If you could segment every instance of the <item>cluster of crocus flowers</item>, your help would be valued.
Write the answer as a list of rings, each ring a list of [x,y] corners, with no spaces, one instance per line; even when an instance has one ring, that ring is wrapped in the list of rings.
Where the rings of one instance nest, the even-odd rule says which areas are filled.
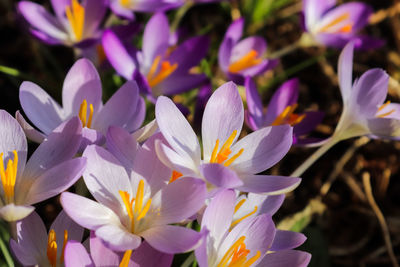
[[[244,82],[244,77],[249,76],[253,77],[262,73],[269,69],[273,68],[277,63],[277,60],[269,60],[264,58],[266,52],[267,46],[265,39],[258,36],[251,36],[241,40],[245,21],[241,18],[233,22],[226,31],[224,38],[219,48],[218,57],[219,65],[221,69],[227,76],[231,80],[242,85]]]
[[[368,19],[373,12],[372,8],[367,4],[359,2],[349,2],[335,7],[337,1],[333,0],[325,0],[321,1],[317,0],[303,0],[303,6],[304,28],[313,43],[339,48],[343,47],[351,40],[358,40],[357,47],[365,49],[378,47],[384,44],[382,40],[363,35],[359,33],[368,23]]]
[[[18,3],[18,9],[26,20],[31,26],[30,30],[33,35],[43,41],[49,44],[62,44],[70,46],[79,46],[83,47],[88,45],[100,37],[102,31],[99,27],[103,19],[106,12],[106,0],[86,0],[81,3],[77,0],[53,0],[51,3],[56,16],[50,14],[44,7],[36,3],[28,1],[22,1]]]
[[[261,98],[254,82],[250,77],[246,77],[245,83],[247,108],[245,115],[245,123],[253,130],[257,130],[263,127],[271,125],[282,125],[287,124],[293,127],[293,139],[294,144],[311,144],[321,141],[321,140],[304,137],[312,131],[322,120],[324,115],[322,112],[314,111],[309,111],[299,114],[295,113],[298,103],[298,79],[292,79],[285,82],[273,95],[266,110],[263,107]]]
[[[196,74],[191,71],[192,67],[196,66],[205,55],[208,49],[208,38],[203,36],[190,38],[181,44],[176,46],[171,46],[170,41],[172,37],[170,31],[167,17],[162,13],[156,13],[148,22],[144,31],[143,38],[142,51],[137,51],[132,47],[126,47],[116,34],[110,30],[106,31],[103,36],[102,42],[106,56],[111,64],[119,74],[128,80],[134,79],[137,81],[142,93],[155,101],[155,97],[159,95],[174,95],[197,87],[207,80],[205,74]]]

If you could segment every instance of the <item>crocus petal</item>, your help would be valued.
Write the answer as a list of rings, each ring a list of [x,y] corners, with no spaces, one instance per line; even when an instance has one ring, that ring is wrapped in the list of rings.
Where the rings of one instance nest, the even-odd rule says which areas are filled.
[[[33,124],[46,134],[48,134],[54,129],[63,121],[64,115],[62,110],[58,103],[41,88],[37,85],[31,82],[26,81],[21,84],[19,97],[21,105],[26,115]]]
[[[141,235],[150,245],[156,249],[165,253],[173,254],[177,253],[181,253],[192,250],[197,246],[199,241],[201,237],[200,233],[190,229],[182,227],[169,225],[164,225],[151,228],[141,233]]]
[[[126,191],[132,196],[132,191],[128,175],[126,171],[119,161],[109,152],[103,148],[95,145],[92,145],[87,147],[83,154],[88,160],[87,166],[83,174],[86,186],[96,200],[104,205],[105,205],[113,210],[118,214],[124,204],[119,193],[119,190]]]
[[[230,190],[224,190],[215,195],[215,196],[207,207],[202,218],[201,225],[202,229],[206,228],[210,231],[209,235],[210,234],[215,242],[215,244],[219,244],[222,238],[228,230],[231,224],[231,218],[233,217],[235,206],[235,201],[236,197],[234,191]]]
[[[266,50],[266,44],[265,39],[257,36],[253,36],[244,39],[237,43],[234,47],[231,54],[230,63],[232,63],[240,59],[247,54],[250,50],[254,50],[256,51],[258,56],[261,57],[264,53]]]
[[[291,249],[296,248],[305,242],[306,238],[303,234],[291,231],[287,231],[277,230],[275,236],[273,243],[270,249],[272,251],[276,251],[287,250]]]
[[[296,103],[298,99],[298,90],[299,83],[298,79],[294,78],[289,80],[282,84],[280,88],[274,93],[268,105],[268,108],[265,117],[264,125],[268,125],[272,124],[279,115],[283,112],[285,108]]]
[[[103,48],[108,60],[115,70],[121,75],[128,80],[131,80],[134,72],[136,68],[134,59],[131,56],[115,33],[110,30],[106,30],[103,34],[102,41]]]
[[[106,247],[104,243],[95,235],[94,231],[90,231],[90,250],[91,256],[96,267],[97,266],[115,266],[119,265],[120,261],[120,254]]]
[[[175,105],[170,99],[166,97],[160,96],[157,100],[155,110],[157,123],[163,135],[173,149],[183,156],[187,156],[186,155],[192,159],[194,163],[200,163],[200,146],[196,135],[188,122],[183,115]]]
[[[105,142],[105,138],[103,134],[99,131],[90,128],[84,127],[82,130],[82,139],[79,151],[83,151],[87,146],[92,144],[103,145]]]
[[[31,186],[25,200],[26,203],[30,204],[34,204],[40,202],[56,195],[60,193],[68,188],[74,184],[81,176],[83,172],[86,165],[86,159],[82,158],[76,158],[64,162],[52,168],[45,172],[36,179]]]
[[[120,251],[133,250],[137,248],[141,243],[141,239],[140,237],[129,232],[121,225],[109,224],[99,227],[95,232],[97,236],[105,242],[106,246],[110,247],[113,250]]]
[[[218,58],[219,64],[221,68],[224,72],[226,72],[229,66],[230,62],[230,56],[232,52],[231,52],[235,44],[238,42],[242,35],[244,26],[244,20],[245,19],[242,18],[235,20],[229,27],[226,32],[223,40],[220,46],[218,53]]]
[[[314,111],[304,112],[305,116],[304,119],[299,123],[295,125],[294,124],[293,131],[294,135],[299,136],[306,134],[310,132],[315,129],[316,126],[321,123],[324,116],[324,112]]]
[[[56,128],[38,148],[34,152],[27,163],[24,174],[24,180],[33,179],[37,177],[47,170],[73,157],[77,152],[81,142],[81,133],[82,129],[80,120],[76,117],[75,117],[65,122]]]
[[[91,267],[95,267],[95,265],[87,252],[85,248],[80,242],[75,241],[71,240],[73,241],[68,241],[65,247],[64,252],[64,261],[65,267],[73,267],[80,266]]]
[[[12,203],[7,205],[0,208],[0,218],[1,218],[6,221],[11,222],[20,220],[24,218],[30,214],[35,208],[36,207],[30,206],[14,205],[14,203]]]
[[[371,69],[364,73],[354,84],[351,99],[355,102],[350,102],[350,108],[352,108],[351,105],[355,105],[359,106],[359,112],[365,116],[374,116],[377,111],[377,107],[383,103],[386,97],[388,88],[389,76],[384,70],[380,69]]]
[[[93,127],[97,129],[102,132],[106,133],[109,126],[114,126],[125,127],[131,118],[136,108],[137,103],[139,98],[139,89],[135,81],[127,81],[107,102],[104,106],[99,112],[95,118],[93,122]]]
[[[399,139],[400,137],[400,119],[398,118],[394,119],[388,118],[375,118],[371,119],[367,120],[368,127],[371,133],[371,134],[385,138],[394,139]]]
[[[269,168],[274,165],[282,159],[290,149],[292,142],[292,132],[293,128],[288,125],[281,125],[277,126],[271,126],[260,129],[246,136],[233,145],[232,149],[232,156],[238,153],[243,148],[243,153],[229,166],[238,171],[246,173],[259,173]]]
[[[167,224],[179,222],[193,215],[204,205],[204,201],[206,197],[206,191],[205,183],[199,179],[187,177],[176,180],[165,187],[154,196],[152,203],[159,203],[160,208],[158,217],[157,218],[157,224]]]
[[[234,43],[238,42],[242,35],[244,26],[244,19],[242,18],[240,18],[231,23],[225,34],[224,38],[231,38],[234,42]]]
[[[208,267],[208,259],[207,250],[210,244],[207,242],[213,242],[212,240],[208,238],[208,235],[209,231],[205,228],[203,228],[200,233],[202,236],[201,242],[199,246],[195,249],[195,255],[197,262],[200,267]]]
[[[241,177],[244,185],[236,189],[246,192],[259,193],[264,193],[270,195],[277,195],[289,192],[293,190],[300,184],[301,180],[300,178],[281,176],[256,175],[255,175],[248,175],[250,176]]]
[[[39,30],[56,39],[66,40],[69,37],[63,29],[63,27],[56,18],[46,11],[44,7],[38,4],[28,1],[22,1],[18,3],[18,9],[27,21],[35,28]]]
[[[237,132],[233,142],[237,139],[241,131],[244,119],[243,104],[236,86],[233,82],[228,82],[217,89],[210,98],[206,106],[203,117],[202,126],[203,153],[205,161],[209,161],[217,140],[217,138],[220,142],[219,146],[222,147],[222,145],[231,135],[235,129]]]
[[[256,86],[253,80],[248,76],[245,80],[246,98],[247,106],[249,114],[254,122],[255,126],[257,126],[253,128],[257,128],[262,127],[263,117],[263,108],[261,98],[259,94]]]
[[[25,135],[21,127],[18,123],[9,113],[4,110],[0,110],[0,153],[4,153],[3,157],[4,166],[8,161],[10,159],[14,159],[12,151],[16,149],[18,156],[18,164],[17,168],[18,172],[18,176],[23,173],[25,166],[27,154],[27,143]]]
[[[116,1],[111,1],[110,6],[111,10],[117,15],[123,18],[125,18],[132,21],[133,20],[135,19],[135,16],[132,10],[127,9],[121,6],[119,0],[114,0]]]
[[[93,105],[94,111],[96,111],[101,107],[102,103],[101,99],[102,95],[102,87],[100,78],[98,73],[95,67],[92,62],[87,59],[83,58],[75,62],[69,71],[64,81],[62,92],[62,97],[63,107],[65,110],[66,114],[78,114],[82,103],[86,99],[87,103]]]
[[[34,128],[30,125],[20,113],[17,109],[15,116],[16,119],[21,126],[25,134],[28,139],[33,141],[37,143],[41,143],[45,138],[45,135]]]
[[[66,192],[61,194],[61,203],[66,213],[77,223],[82,226],[91,230],[94,230],[102,226],[107,224],[111,224],[120,225],[120,221],[116,214],[109,208],[94,201],[72,193]]]
[[[207,181],[218,187],[227,188],[235,188],[239,187],[243,185],[243,183],[239,177],[238,176],[236,172],[230,169],[229,168],[217,163],[211,163],[209,164],[202,164],[200,167],[200,171]]]
[[[93,35],[98,28],[104,16],[107,9],[106,3],[107,5],[108,1],[106,0],[86,0],[84,3],[85,13],[84,30],[86,35],[91,36],[89,35]]]
[[[342,96],[343,101],[345,105],[348,103],[349,98],[351,94],[353,81],[352,80],[353,57],[354,51],[354,42],[349,42],[343,49],[339,57],[338,66],[338,74],[340,89]]]
[[[265,256],[259,264],[259,266],[277,267],[286,266],[306,267],[310,261],[311,259],[311,254],[310,254],[306,252],[293,250],[287,250],[285,251],[279,251],[274,253],[270,253],[266,255]]]
[[[132,113],[131,117],[127,122],[126,126],[124,127],[127,131],[132,132],[133,132],[139,128],[142,125],[145,118],[146,112],[146,104],[143,98],[139,96],[138,95],[138,100],[136,104],[136,108],[134,112]]]
[[[152,88],[152,92],[154,96],[161,95],[172,95],[179,94],[194,88],[198,87],[207,81],[207,76],[203,74],[178,73],[173,73],[158,85]]]
[[[137,152],[139,148],[139,145],[133,137],[125,130],[119,127],[112,126],[108,129],[107,136],[107,149],[121,162],[123,166],[128,168],[132,168]],[[150,162],[152,161],[147,161]],[[143,176],[146,177],[148,176]]]
[[[170,32],[169,27],[168,20],[165,14],[161,13],[157,13],[153,15],[146,25],[143,35],[143,56],[145,61],[144,64],[145,72],[147,73],[151,66],[154,60],[158,56],[163,56],[165,52],[169,45],[169,38]]]
[[[327,0],[320,2],[322,1],[316,0],[303,0],[303,10],[305,17],[308,30],[319,21],[319,20],[326,11],[331,8],[336,4],[336,0]]]
[[[141,128],[135,131],[132,135],[132,136],[137,142],[141,143],[148,139],[151,136],[158,130],[158,124],[157,124],[155,119],[145,125]]]
[[[159,251],[155,249],[151,246],[145,241],[132,253],[132,258],[134,262],[140,266],[152,266],[167,267],[171,266],[173,258],[173,254],[167,254]]]
[[[270,214],[272,215],[276,213],[277,211],[281,206],[284,200],[285,196],[286,195],[282,194],[280,195],[274,195],[268,196],[266,200],[262,203],[261,207],[259,207],[258,213],[260,214],[267,213],[265,214]],[[251,195],[257,195],[249,193],[249,200]]]
[[[50,0],[52,8],[59,19],[64,19],[65,17],[65,9],[67,5],[70,5],[71,1],[69,0]]]
[[[47,232],[44,224],[41,218],[36,212],[32,212],[31,214],[22,220],[16,223],[16,228],[18,243],[12,239],[10,244],[14,254],[20,262],[26,266],[38,264],[37,259],[43,258],[47,244]]]

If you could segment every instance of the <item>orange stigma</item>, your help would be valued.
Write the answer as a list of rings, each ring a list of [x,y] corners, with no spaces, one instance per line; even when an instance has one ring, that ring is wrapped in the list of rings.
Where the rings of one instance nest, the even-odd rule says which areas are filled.
[[[161,66],[159,66],[161,60],[161,56],[157,56],[153,62],[153,63],[147,75],[147,80],[150,87],[153,87],[157,85],[161,82],[168,77],[177,69],[178,65],[179,64],[175,63],[173,65],[168,61],[163,61],[161,62]],[[161,68],[160,69],[157,74],[157,68]]]
[[[259,56],[257,51],[253,49],[252,50],[248,52],[248,53],[238,60],[230,64],[229,68],[228,66],[228,71],[232,73],[236,73],[248,68],[252,67],[261,63],[262,61],[263,60],[257,56]]]
[[[16,181],[17,174],[18,160],[18,154],[15,149],[13,152],[14,156],[14,160],[9,159],[6,168],[4,167],[3,154],[2,152],[0,155],[0,171],[1,181],[3,186],[3,190],[5,195],[5,202],[8,203],[12,203],[14,198],[14,189]]]
[[[230,148],[237,134],[237,130],[234,130],[230,136],[226,141],[218,152],[219,144],[219,139],[216,140],[216,143],[212,152],[210,163],[223,163],[224,166],[229,166],[235,160],[243,153],[244,149],[240,149],[238,153],[229,158],[229,156],[232,152]]]
[[[183,174],[175,170],[172,171],[171,179],[170,177],[169,183],[171,183],[183,176]]]
[[[89,105],[89,117],[87,120],[87,103],[86,99],[84,99],[80,106],[79,113],[79,117],[82,123],[82,127],[85,127],[90,128],[91,126],[92,121],[93,117],[93,113],[94,109],[92,104]]]
[[[293,126],[301,122],[306,116],[306,114],[299,115],[294,113],[295,109],[297,108],[298,104],[294,104],[289,106],[288,106],[284,109],[282,113],[277,116],[275,120],[271,123],[271,126],[276,126],[286,124]]]
[[[348,23],[338,29],[333,30],[332,28],[342,22],[350,18],[350,14],[347,12],[337,17],[332,21],[321,28],[322,29],[317,30],[321,33],[347,33],[351,32],[353,25],[350,23]]]
[[[85,8],[76,0],[71,0],[71,4],[70,6],[66,6],[66,15],[73,32],[75,36],[76,41],[80,41],[82,39],[84,27],[85,13]]]
[[[252,265],[261,255],[260,251],[257,251],[257,252],[254,256],[247,260],[247,256],[250,252],[250,250],[246,249],[246,246],[244,242],[245,238],[245,236],[241,236],[228,250],[224,255],[223,257],[217,266],[218,267],[248,267]]]

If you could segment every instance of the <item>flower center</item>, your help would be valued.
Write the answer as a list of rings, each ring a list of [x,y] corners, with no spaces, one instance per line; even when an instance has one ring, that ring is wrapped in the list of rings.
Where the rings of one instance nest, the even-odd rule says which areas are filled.
[[[147,75],[147,80],[150,87],[153,87],[160,83],[174,72],[178,66],[177,62],[176,64],[175,62],[172,66],[169,61],[162,61],[160,67],[161,56],[157,56],[153,62],[148,74]]]
[[[329,23],[318,30],[321,33],[349,33],[352,29],[353,25],[350,23],[346,24],[338,29],[331,29],[336,26],[340,23],[350,18],[350,14],[347,12],[337,17]]]
[[[395,113],[395,109],[391,109],[390,111],[380,114],[377,114],[376,117],[381,118],[383,118],[393,113],[394,111]],[[379,113],[381,111],[391,103],[391,101],[387,101],[387,102],[380,106],[378,109],[377,113]]]
[[[170,177],[169,183],[171,183],[183,176],[183,174],[175,170],[172,171],[171,179]]]
[[[231,223],[230,229],[232,229],[232,228],[243,220],[256,213],[258,209],[258,206],[254,206],[254,207],[253,211],[252,211],[246,215],[242,216],[241,218],[237,219]],[[236,213],[244,203],[246,200],[247,199],[242,199],[236,204],[235,208],[234,213]]]
[[[234,130],[230,136],[226,141],[218,152],[219,144],[219,139],[216,140],[216,143],[212,152],[210,163],[223,163],[224,166],[228,166],[243,153],[244,149],[243,148],[239,150],[239,152],[228,159],[228,158],[232,151],[230,149],[231,146],[237,133],[237,130]]]
[[[122,259],[119,265],[119,267],[128,267],[132,252],[132,250],[126,250],[124,254]]]
[[[276,126],[286,124],[293,126],[301,122],[306,116],[306,114],[300,114],[302,115],[296,114],[294,112],[296,108],[297,108],[298,104],[294,104],[289,106],[288,106],[284,109],[282,113],[277,116],[275,120],[271,123],[271,126]]]
[[[48,235],[47,253],[47,257],[52,267],[56,267],[57,265],[57,248],[56,235],[55,230],[51,229]],[[64,229],[64,237],[62,250],[62,254],[60,258],[61,265],[64,261],[64,252],[65,248],[68,238],[68,231]]]
[[[70,6],[66,6],[66,15],[73,32],[77,41],[80,41],[82,38],[84,26],[85,14],[85,10],[83,6],[76,0],[71,0],[71,4]]]
[[[253,49],[250,51],[245,55],[243,57],[232,63],[230,65],[228,68],[228,71],[232,73],[236,73],[241,71],[242,70],[252,67],[261,63],[262,61],[262,59],[258,57],[258,52],[255,50]]]
[[[131,221],[131,227],[130,231],[134,234],[135,228],[135,221],[138,222],[145,217],[145,216],[149,210],[152,200],[150,197],[144,206],[143,207],[144,189],[144,181],[140,180],[139,184],[137,189],[136,198],[134,198],[130,199],[130,196],[128,192],[119,190],[119,193],[124,203],[126,210]]]
[[[79,113],[79,117],[82,123],[82,127],[85,127],[90,128],[91,126],[93,115],[93,111],[94,109],[92,104],[89,105],[89,116],[87,120],[87,109],[88,105],[86,99],[84,99],[80,106]]]
[[[245,238],[245,236],[241,236],[228,250],[224,255],[223,257],[217,266],[218,267],[248,267],[252,265],[260,256],[261,255],[260,251],[257,251],[256,255],[255,255],[248,260],[247,261],[247,256],[250,252],[250,250],[246,249],[246,246],[244,242]]]
[[[3,154],[2,152],[0,155],[0,174],[3,187],[3,190],[5,194],[5,201],[8,205],[8,203],[12,203],[14,198],[14,189],[17,175],[18,157],[16,150],[13,151],[14,156],[14,160],[9,159],[6,168],[4,167]]]

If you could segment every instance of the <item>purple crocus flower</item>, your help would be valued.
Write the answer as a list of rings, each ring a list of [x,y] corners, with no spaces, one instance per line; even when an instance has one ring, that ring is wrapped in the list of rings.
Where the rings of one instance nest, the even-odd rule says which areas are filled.
[[[278,62],[277,60],[273,60],[263,59],[263,56],[266,51],[267,45],[265,40],[261,37],[257,36],[253,36],[240,40],[243,33],[244,23],[244,19],[240,18],[232,23],[229,27],[220,46],[218,54],[219,66],[229,79],[239,84],[243,84],[245,75],[253,77],[262,73],[269,69],[275,67]]]
[[[21,127],[15,119],[4,110],[0,110],[0,172],[2,187],[0,191],[0,218],[9,221],[15,221],[20,220],[29,215],[35,209],[32,205],[54,196],[65,190],[76,182],[82,174],[83,170],[86,165],[86,159],[80,158],[73,158],[77,152],[81,142],[81,133],[82,129],[78,118],[73,118],[57,127],[35,151],[27,162],[27,144],[26,137]]]
[[[340,88],[343,101],[343,111],[334,134],[331,138],[337,141],[357,136],[368,135],[374,137],[394,139],[400,139],[400,104],[393,104],[388,101],[384,103],[387,93],[388,88],[389,76],[384,70],[375,68],[367,71],[358,79],[352,82],[352,70],[354,43],[350,42],[343,50],[340,56],[338,66],[338,72]]]
[[[70,193],[66,192],[61,195],[61,202],[68,215],[79,224],[95,232],[109,248],[119,251],[135,249],[141,244],[143,238],[154,248],[165,253],[174,254],[193,249],[196,245],[200,238],[200,234],[190,229],[169,224],[179,222],[195,214],[204,204],[206,191],[204,182],[198,179],[186,177],[165,185],[158,191],[153,190],[154,179],[147,180],[147,177],[127,173],[123,166],[110,152],[96,145],[92,145],[87,147],[83,154],[88,160],[88,165],[83,175],[87,187],[93,196],[98,202]]]
[[[104,136],[109,126],[121,126],[131,132],[137,129],[143,123],[145,112],[145,104],[143,99],[139,95],[138,87],[135,82],[129,81],[122,86],[108,101],[104,106],[101,97],[102,99],[102,90],[101,81],[97,71],[91,62],[86,59],[79,59],[71,68],[64,81],[62,95],[63,105],[62,107],[50,96],[36,84],[29,82],[23,82],[20,88],[20,100],[22,108],[29,119],[41,132],[35,131],[24,119],[19,113],[17,117],[30,139],[39,142],[61,123],[66,120],[74,116],[79,116],[83,127],[82,135],[84,136],[82,147],[88,144],[95,143],[101,143],[105,140]]]
[[[18,221],[16,225],[17,231],[17,240],[11,239],[10,244],[11,249],[18,260],[23,266],[43,266],[47,267],[56,266],[64,266],[64,261],[65,257],[64,252],[65,247],[68,241],[72,240],[79,241],[82,239],[84,229],[75,223],[62,211],[60,213],[52,224],[48,233],[42,220],[36,212],[32,212],[29,216],[20,221]]]
[[[152,13],[163,11],[176,8],[184,4],[184,0],[110,0],[110,7],[113,12],[119,16],[132,20],[135,18],[133,12],[133,11],[137,12],[141,12]]]
[[[169,98],[162,96],[158,98],[156,105],[156,119],[161,132],[170,145],[170,148],[160,142],[156,143],[156,150],[159,157],[167,166],[181,174],[201,178],[208,182],[208,188],[233,188],[247,192],[274,194],[281,194],[295,188],[300,182],[300,178],[263,175],[256,175],[277,163],[288,151],[292,143],[292,127],[285,125],[266,127],[252,133],[237,141],[242,128],[244,117],[243,104],[236,86],[233,82],[228,82],[216,90],[210,98],[205,108],[202,123],[202,133],[203,155],[196,134],[180,111]]]
[[[81,3],[77,0],[50,0],[56,16],[50,14],[44,7],[36,3],[28,1],[20,1],[18,4],[18,9],[31,26],[30,32],[39,39],[49,44],[62,44],[70,46],[74,45],[83,46],[88,46],[93,40],[98,39],[101,35],[101,30],[99,30],[99,26],[106,12],[106,0],[86,0]]]
[[[143,242],[138,248],[133,251],[128,251],[124,254],[120,252],[116,252],[106,247],[100,239],[96,237],[93,231],[91,231],[90,240],[90,256],[83,245],[76,241],[69,241],[66,245],[64,254],[65,256],[65,267],[94,267],[119,266],[124,267],[128,266],[132,267],[147,266],[154,266],[167,267],[172,265],[173,255],[160,252],[151,247],[147,242]],[[123,265],[122,261],[125,256],[130,256],[129,262],[126,260]]]
[[[359,2],[353,2],[345,3],[336,7],[336,0],[304,0],[303,5],[304,27],[312,41],[318,43],[338,48],[344,47],[348,41],[358,38],[357,47],[365,49],[378,47],[382,45],[384,41],[367,36],[360,35],[359,31],[368,24],[368,18],[373,12],[372,8],[367,4]]]
[[[195,254],[200,267],[253,266],[307,266],[311,257],[309,253],[290,250],[302,244],[305,240],[304,235],[293,232],[276,230],[270,215],[266,214],[262,214],[251,218],[247,218],[234,226],[231,225],[233,215],[235,211],[235,193],[230,190],[225,190],[218,193],[211,201],[204,213],[201,224],[202,232],[204,236],[202,244],[195,250]],[[267,257],[276,254],[272,259]]]
[[[298,95],[298,79],[293,79],[289,80],[283,84],[273,95],[268,105],[267,110],[264,110],[261,99],[255,84],[250,77],[246,77],[245,83],[246,93],[246,98],[248,110],[245,111],[245,123],[253,130],[257,130],[263,127],[273,125],[279,125],[288,124],[293,126],[293,130],[294,144],[309,144],[318,141],[315,139],[304,138],[303,136],[310,132],[321,122],[324,115],[323,112],[308,111],[301,114],[293,113],[297,107]]]
[[[149,97],[154,100],[154,96],[178,94],[193,88],[197,87],[206,81],[207,77],[203,74],[191,74],[190,69],[198,64],[205,55],[208,49],[208,38],[204,36],[192,38],[175,47],[170,47],[169,43],[171,37],[167,17],[162,13],[157,13],[149,20],[144,31],[143,40],[142,51],[131,51],[134,49],[125,47],[123,43],[112,31],[106,31],[103,36],[103,47],[109,61],[119,74],[128,80],[135,79],[138,83],[141,91]]]

